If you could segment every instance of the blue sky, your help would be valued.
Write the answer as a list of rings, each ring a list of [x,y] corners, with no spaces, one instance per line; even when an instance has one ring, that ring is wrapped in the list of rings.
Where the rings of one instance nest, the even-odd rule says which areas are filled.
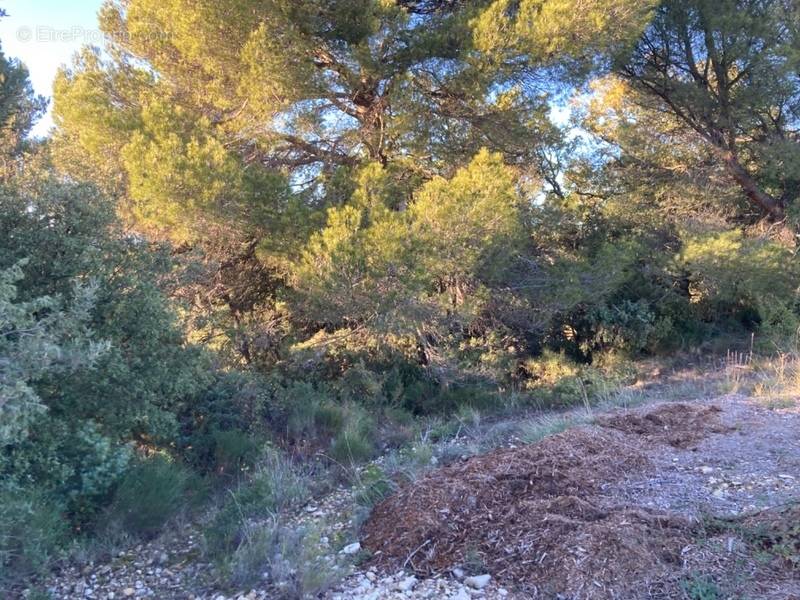
[[[85,44],[102,45],[102,35],[98,28],[96,15],[104,0],[0,0],[0,8],[5,8],[9,16],[0,20],[0,43],[5,54],[10,57],[18,58],[27,65],[36,92],[49,98],[52,93],[52,83],[59,67],[69,62],[74,54]],[[565,105],[554,106],[552,117],[557,124],[565,125],[569,116],[569,107]],[[46,135],[53,123],[49,112],[37,125],[32,134],[38,136]]]
[[[0,39],[4,53],[10,57],[18,58],[28,66],[36,93],[51,97],[53,79],[60,65],[69,62],[74,53],[85,44],[101,45],[102,40],[97,25],[96,14],[103,0],[0,0],[0,6],[8,12],[9,16],[0,20]],[[36,126],[35,135],[45,135],[53,122],[49,115]]]

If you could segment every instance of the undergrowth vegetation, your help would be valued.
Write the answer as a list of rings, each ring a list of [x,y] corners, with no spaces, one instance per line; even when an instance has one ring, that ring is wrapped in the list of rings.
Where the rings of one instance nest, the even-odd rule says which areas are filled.
[[[645,366],[675,359],[723,366],[725,389],[751,393],[776,410],[794,403],[800,388],[797,236],[800,169],[797,17],[780,0],[714,2],[529,0],[320,2],[309,0],[246,1],[108,0],[98,15],[106,47],[83,49],[56,77],[53,106],[55,128],[44,140],[30,136],[47,103],[34,93],[24,65],[0,53],[0,586],[16,592],[103,539],[143,543],[185,521],[202,531],[205,558],[216,565],[223,586],[267,585],[275,597],[298,598],[318,592],[348,569],[344,558],[326,556],[320,530],[296,522],[306,503],[343,485],[362,513],[429,468],[510,442],[528,444],[590,419],[595,408],[641,402]],[[574,98],[570,124],[550,117]],[[723,58],[708,43],[733,39]],[[699,578],[686,594],[711,595]]]

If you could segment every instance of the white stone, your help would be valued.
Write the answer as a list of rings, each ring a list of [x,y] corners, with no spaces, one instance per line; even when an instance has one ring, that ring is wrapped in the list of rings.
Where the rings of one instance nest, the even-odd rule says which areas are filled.
[[[464,582],[466,585],[479,590],[484,589],[489,583],[491,579],[491,575],[487,574],[482,575],[469,577],[464,580]]]
[[[465,576],[465,571],[462,569],[458,567],[452,569],[452,573],[456,578],[460,580],[464,578]]]
[[[129,587],[125,587],[122,592],[124,596],[128,597],[132,596],[136,593],[135,592],[134,588]]]
[[[341,552],[346,555],[351,555],[355,554],[361,550],[361,546],[359,542],[355,542],[348,545],[343,548]]]
[[[417,582],[417,578],[414,576],[409,576],[397,583],[395,587],[398,591],[404,592],[412,590],[416,586]]]

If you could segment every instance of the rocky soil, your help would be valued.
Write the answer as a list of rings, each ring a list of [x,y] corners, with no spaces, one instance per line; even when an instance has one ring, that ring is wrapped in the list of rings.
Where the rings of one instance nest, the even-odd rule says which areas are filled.
[[[355,563],[351,574],[324,594],[325,600],[469,598],[560,598],[567,600],[603,598],[724,598],[779,599],[800,598],[800,573],[792,555],[779,562],[768,552],[788,542],[800,548],[800,532],[782,516],[800,497],[800,412],[795,408],[767,408],[752,398],[733,394],[689,404],[668,404],[600,415],[591,426],[570,430],[542,442],[551,459],[524,447],[499,450],[484,456],[459,460],[416,481],[377,507],[360,540],[350,539],[344,547],[329,548],[332,554]],[[189,523],[166,537],[113,553],[102,560],[65,567],[44,584],[54,599],[105,599],[138,598],[216,600],[269,598],[266,588],[231,590],[215,579],[213,566],[203,561],[200,534]],[[306,508],[295,518],[301,521],[321,521],[341,533],[349,530],[349,516],[342,516],[342,507],[351,503],[350,492],[342,489]],[[506,537],[515,550],[512,560],[491,554],[502,549]],[[556,574],[561,590],[542,586],[542,575]],[[759,528],[777,533],[755,540],[743,532]],[[701,596],[703,582],[714,580],[714,595]],[[459,501],[469,503],[472,496],[479,498],[460,514]],[[542,525],[540,512],[545,505],[551,520]],[[509,501],[504,511],[496,499],[504,494]],[[573,455],[557,453],[569,447],[583,450]],[[646,580],[647,590],[628,587]],[[626,562],[612,565],[615,556]]]

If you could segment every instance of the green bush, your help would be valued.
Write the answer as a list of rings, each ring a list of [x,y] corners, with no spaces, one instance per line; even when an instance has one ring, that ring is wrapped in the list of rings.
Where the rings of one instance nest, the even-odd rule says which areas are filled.
[[[647,348],[651,341],[651,337],[655,330],[656,316],[652,311],[647,301],[643,300],[634,301],[625,299],[618,303],[596,307],[589,316],[594,335],[591,343],[592,349],[606,350],[610,349],[623,350],[635,354]]]
[[[214,517],[204,531],[207,551],[212,558],[220,559],[230,554],[244,541],[247,529],[252,521],[259,521],[270,518],[291,506],[303,502],[308,496],[309,490],[306,478],[296,470],[289,460],[276,451],[270,450],[257,465],[249,480],[243,481],[237,488],[226,493]]]
[[[373,464],[367,466],[358,476],[355,482],[355,499],[362,507],[371,508],[395,490],[396,486],[392,479],[378,466]]]
[[[81,283],[92,282],[93,302],[86,303],[81,322],[94,333],[91,339],[107,343],[95,361],[78,360],[68,352],[53,353],[60,361],[75,367],[37,375],[27,382],[41,406],[22,439],[5,442],[0,450],[0,478],[25,486],[30,481],[64,508],[71,521],[83,530],[109,502],[132,456],[131,442],[146,439],[151,446],[170,447],[177,437],[177,408],[207,385],[208,362],[201,349],[186,343],[183,329],[167,296],[160,287],[174,272],[168,248],[146,242],[127,233],[116,220],[114,204],[90,186],[67,183],[48,172],[32,168],[11,185],[4,181],[0,189],[0,272],[25,260],[15,297],[22,303],[45,297],[62,299],[64,306],[72,306],[80,300]],[[25,366],[17,357],[12,363],[12,372]],[[76,334],[71,338],[77,343],[83,337]]]
[[[328,586],[346,574],[344,566],[337,563],[336,558],[329,555],[331,549],[321,543],[321,531],[311,526],[292,528],[281,525],[275,520],[248,523],[243,532],[241,544],[224,560],[224,570],[228,572],[232,583],[238,586],[246,586],[256,583],[269,585],[270,597],[279,600],[299,600],[315,597]]]
[[[2,464],[8,480],[18,482],[23,486],[28,481],[35,481],[40,490],[48,492],[63,505],[72,522],[83,525],[91,521],[100,509],[108,504],[114,489],[127,469],[132,456],[131,448],[103,434],[97,424],[91,421],[70,423],[46,414],[36,422],[29,435],[24,441],[8,448]]]
[[[214,431],[211,436],[214,444],[214,465],[216,473],[234,475],[251,467],[257,459],[260,448],[259,442],[243,431],[238,430]]]
[[[366,461],[375,454],[375,440],[376,434],[374,422],[366,410],[359,406],[351,404],[342,407],[346,418],[344,427],[332,440],[329,450],[330,456],[342,465],[348,465]]]
[[[0,586],[23,580],[44,572],[51,560],[62,552],[69,538],[69,531],[67,523],[57,505],[38,490],[27,488],[8,488],[0,492]]]
[[[445,415],[452,414],[463,406],[474,408],[480,410],[490,411],[497,408],[499,403],[496,387],[486,383],[468,383],[454,384],[447,387],[437,386],[429,382],[420,381],[409,387],[414,393],[404,405],[407,410],[417,415]],[[413,401],[409,400],[413,397]]]
[[[211,385],[185,405],[179,416],[181,427],[179,449],[182,455],[194,469],[204,473],[235,475],[241,470],[252,467],[260,449],[267,437],[266,423],[272,420],[268,410],[272,404],[270,387],[264,379],[250,374],[233,372],[219,374]]]
[[[169,519],[176,515],[185,504],[187,490],[192,479],[191,473],[183,467],[160,454],[137,463],[126,475],[116,490],[111,512],[112,520],[119,523],[129,532],[138,536],[149,537],[155,535]]]
[[[529,378],[526,382],[526,388],[537,403],[545,407],[565,407],[592,403],[605,397],[610,391],[619,387],[624,381],[629,380],[633,374],[627,361],[619,361],[619,354],[608,353],[596,355],[598,366],[577,363],[564,354],[559,354],[546,350],[539,358],[529,360],[523,366]]]
[[[357,427],[348,427],[333,439],[330,449],[330,453],[331,457],[341,464],[346,465],[363,462],[371,458],[375,452],[375,445],[369,437],[369,433],[362,430]]]
[[[336,381],[337,394],[342,401],[356,403],[367,406],[377,406],[386,404],[387,400],[384,394],[385,376],[367,368],[362,360],[356,365],[346,370],[344,374]]]
[[[339,432],[344,425],[345,417],[343,409],[335,402],[334,396],[321,386],[308,382],[293,381],[279,388],[276,401],[282,407],[286,414],[287,432],[292,438],[307,438],[330,437]]]

